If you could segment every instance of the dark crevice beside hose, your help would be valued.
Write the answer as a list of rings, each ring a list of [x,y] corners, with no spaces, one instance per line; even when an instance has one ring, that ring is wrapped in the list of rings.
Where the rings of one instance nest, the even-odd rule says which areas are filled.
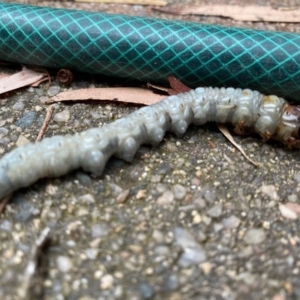
[[[91,12],[48,8],[8,3],[0,3],[0,59],[9,61],[54,68],[67,68],[80,71],[157,82],[166,81],[168,76],[175,76],[191,87],[204,85],[241,87],[248,87],[267,94],[276,94],[296,101],[300,99],[300,35],[294,33],[253,30],[175,21]]]

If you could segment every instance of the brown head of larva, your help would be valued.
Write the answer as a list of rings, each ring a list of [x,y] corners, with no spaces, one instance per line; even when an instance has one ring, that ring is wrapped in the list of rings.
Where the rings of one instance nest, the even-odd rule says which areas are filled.
[[[300,148],[300,106],[290,105],[288,104],[284,106],[284,107],[281,119],[281,121],[277,128],[276,133],[275,139],[280,141],[287,145],[289,147],[291,147]]]

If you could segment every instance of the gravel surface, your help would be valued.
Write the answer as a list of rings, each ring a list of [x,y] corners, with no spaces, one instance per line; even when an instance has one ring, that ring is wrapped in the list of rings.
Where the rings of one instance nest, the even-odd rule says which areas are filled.
[[[74,299],[87,300],[124,299],[128,300],[151,299],[181,300],[186,299],[270,299],[275,300],[300,299],[300,244],[299,236],[300,228],[299,215],[300,177],[299,154],[298,150],[290,150],[275,142],[264,144],[258,136],[235,137],[252,159],[261,163],[263,168],[255,168],[223,136],[213,123],[199,128],[192,126],[182,140],[169,133],[159,147],[142,146],[131,164],[117,159],[111,159],[102,177],[98,178],[79,170],[57,179],[44,179],[29,187],[16,192],[0,216],[0,299]],[[24,88],[0,97],[0,156],[20,144],[35,140],[48,109],[44,102],[50,97],[69,88],[73,89],[104,86],[123,86],[131,84],[125,80],[77,74],[70,87],[64,87],[54,80],[48,89],[46,83],[37,88]],[[58,104],[46,135],[73,133],[97,126],[125,115],[138,108],[119,104],[91,102],[81,103]],[[197,16],[176,17],[152,11],[151,7],[101,4],[75,4],[71,2],[52,2],[38,1],[40,5],[58,6],[164,17],[255,28],[284,30],[300,32],[299,24],[243,23],[224,18]],[[43,229],[50,227],[49,238],[38,256],[37,273],[28,281],[28,267],[32,261],[36,261],[36,245]],[[209,3],[265,4],[295,6],[298,1],[228,1],[216,0]],[[2,68],[3,71],[15,72],[13,68]],[[187,4],[197,3],[191,0]]]

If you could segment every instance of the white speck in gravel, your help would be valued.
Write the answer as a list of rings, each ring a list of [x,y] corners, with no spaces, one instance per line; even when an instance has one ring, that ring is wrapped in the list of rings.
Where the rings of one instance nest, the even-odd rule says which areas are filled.
[[[92,260],[96,259],[97,256],[99,252],[99,249],[90,248],[85,251],[87,257]]]
[[[155,229],[152,234],[153,239],[158,243],[162,243],[164,240],[164,236],[163,232],[159,231],[160,230]]]
[[[159,197],[158,197],[156,201],[157,205],[162,206],[166,206],[172,204],[172,203],[174,199],[174,195],[171,191],[167,191],[165,192]]]
[[[250,246],[246,246],[244,249],[243,247],[239,253],[239,257],[244,258],[250,257],[253,253],[253,248]]]
[[[128,189],[124,190],[116,197],[116,199],[117,203],[121,203],[125,202],[129,194],[130,190]]]
[[[162,245],[160,245],[154,248],[154,252],[156,255],[163,256],[168,256],[170,255],[170,251],[169,247]]]
[[[19,101],[15,103],[12,107],[14,110],[20,111],[24,109],[24,105],[23,101]]]
[[[211,208],[207,211],[207,213],[210,217],[217,218],[221,216],[222,214],[223,208],[221,204],[217,204]]]
[[[260,191],[261,191],[261,193],[269,197],[271,201],[272,200],[277,201],[279,200],[279,198],[278,194],[274,185],[263,185],[257,190]]]
[[[101,278],[100,287],[102,290],[106,290],[112,288],[113,286],[114,281],[114,277],[112,275],[108,274],[105,275]]]
[[[188,267],[194,265],[200,264],[206,260],[206,252],[201,246],[188,231],[183,228],[179,227],[175,227],[173,231],[174,235],[175,243],[179,245],[183,249],[183,253],[180,256],[179,261],[178,259],[178,264],[184,267]]]
[[[224,218],[222,222],[225,228],[230,229],[237,228],[241,222],[241,220],[237,217],[233,215],[234,216],[227,217],[229,218]]]
[[[58,86],[52,86],[47,90],[47,94],[51,97],[55,96],[56,95],[60,92],[60,87]]]
[[[35,107],[35,111],[38,112],[43,110],[43,108],[41,106],[37,105]]]
[[[296,194],[292,194],[287,197],[287,198],[289,202],[298,202],[298,196]]]
[[[72,267],[72,263],[70,259],[68,258],[70,257],[64,256],[58,256],[56,261],[58,269],[62,272],[64,272],[64,273],[69,271]]]
[[[157,183],[161,182],[161,175],[153,175],[150,180],[152,183]]]
[[[266,235],[263,229],[257,228],[252,228],[247,231],[244,237],[244,241],[248,244],[259,244],[263,242],[265,240],[266,236]]]
[[[95,203],[95,197],[91,194],[86,194],[84,195],[83,195],[79,197],[79,201],[82,203],[91,204]]]
[[[93,239],[95,238],[107,236],[109,232],[109,226],[106,224],[94,224],[91,228],[91,234]]]
[[[200,266],[204,274],[206,275],[210,273],[212,268],[212,264],[209,262],[205,262],[200,265],[202,266]]]
[[[97,119],[101,118],[101,116],[98,112],[94,111],[91,111],[90,114],[93,119]]]
[[[216,223],[212,226],[214,226],[214,232],[216,233],[222,230],[224,227],[222,223]]]
[[[175,184],[173,188],[173,191],[175,199],[181,200],[182,199],[185,197],[187,191],[185,187],[179,184]]]
[[[294,179],[298,182],[300,182],[300,172],[299,172],[294,175]]]
[[[17,147],[23,146],[30,143],[30,141],[24,136],[22,135],[21,134],[16,142]]]
[[[282,216],[288,219],[294,220],[298,218],[298,217],[297,213],[290,208],[285,205],[280,204],[279,206],[279,210]]]
[[[256,274],[252,274],[248,272],[242,272],[244,273],[240,273],[237,277],[238,280],[241,281],[242,281],[250,285],[254,284],[257,280],[258,279]]]
[[[70,118],[70,111],[67,109],[64,110],[55,114],[53,119],[57,122],[67,122]]]

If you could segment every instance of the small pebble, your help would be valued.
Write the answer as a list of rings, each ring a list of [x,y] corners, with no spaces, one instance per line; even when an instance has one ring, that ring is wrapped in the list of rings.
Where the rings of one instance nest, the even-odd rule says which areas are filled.
[[[224,218],[222,222],[224,227],[228,229],[230,229],[237,228],[241,222],[241,220],[237,217],[233,215],[234,216],[227,217],[229,218]]]
[[[93,239],[95,238],[107,236],[109,233],[109,228],[107,224],[94,224],[91,228],[91,234]]]
[[[173,188],[173,191],[175,199],[181,200],[182,199],[185,197],[187,191],[185,187],[179,184],[175,184]]]
[[[207,213],[210,217],[217,218],[221,216],[222,214],[223,208],[221,204],[217,204],[211,208],[207,211]]]
[[[91,204],[95,203],[95,197],[91,194],[84,194],[86,195],[81,195],[83,196],[79,197],[80,202],[82,203]]]
[[[56,261],[58,269],[62,272],[64,272],[64,273],[69,271],[72,267],[72,263],[70,259],[68,258],[70,257],[64,256],[58,256]]]
[[[262,185],[259,190],[261,191],[261,193],[267,196],[272,200],[277,201],[279,200],[279,198],[278,194],[274,185]]]
[[[288,201],[293,202],[297,202],[298,200],[298,196],[296,194],[292,194],[287,197]]]
[[[215,191],[211,190],[212,189],[205,188],[204,191],[203,195],[204,199],[210,202],[214,202],[218,199],[217,198]]]
[[[154,290],[150,284],[146,282],[139,284],[139,289],[142,299],[152,299],[154,295]]]
[[[24,101],[19,101],[15,103],[12,107],[13,109],[17,111],[21,111],[23,110],[25,106],[23,102]]]
[[[52,86],[47,90],[47,94],[51,97],[55,96],[56,95],[60,92],[60,87],[58,86]]]
[[[129,194],[130,190],[128,189],[124,190],[116,197],[116,199],[117,203],[121,203],[125,202]]]
[[[94,111],[91,111],[90,114],[93,119],[97,119],[96,120],[101,118],[101,116],[98,112]]]
[[[18,137],[18,140],[16,142],[17,147],[23,146],[30,143],[30,142],[25,136],[21,135]]]
[[[244,241],[248,244],[259,244],[263,242],[265,240],[266,236],[266,235],[263,229],[255,228],[254,228],[247,231],[244,237]]]
[[[174,235],[175,243],[179,245],[180,245],[183,250],[183,252],[180,256],[179,261],[178,259],[178,264],[184,267],[188,267],[194,265],[200,264],[206,260],[206,253],[202,247],[201,246],[188,231],[183,228],[179,227],[176,227],[173,231]]]
[[[300,172],[298,172],[294,175],[294,179],[298,182],[300,182]]]
[[[158,198],[157,199],[156,201],[157,205],[162,206],[166,206],[172,204],[172,203],[174,199],[174,195],[171,191],[167,191],[163,193],[163,195]]]
[[[108,274],[104,275],[101,279],[100,287],[102,290],[106,290],[112,288],[113,286],[114,281],[114,277],[112,275]]]
[[[37,116],[37,112],[32,111],[28,111],[23,114],[23,115],[15,124],[23,129],[25,129],[31,127],[36,120],[38,115]]]
[[[53,121],[60,122],[67,122],[70,118],[70,111],[67,109],[64,110],[55,114],[53,119],[55,120]]]
[[[179,282],[178,276],[175,274],[170,274],[170,275],[166,277],[163,283],[163,287],[165,291],[174,291],[178,289],[180,283]]]
[[[166,256],[170,255],[170,251],[169,247],[162,245],[160,245],[154,248],[154,253],[157,255],[162,256]]]
[[[90,248],[85,251],[87,257],[92,260],[96,259],[97,256],[100,250],[98,249]]]

